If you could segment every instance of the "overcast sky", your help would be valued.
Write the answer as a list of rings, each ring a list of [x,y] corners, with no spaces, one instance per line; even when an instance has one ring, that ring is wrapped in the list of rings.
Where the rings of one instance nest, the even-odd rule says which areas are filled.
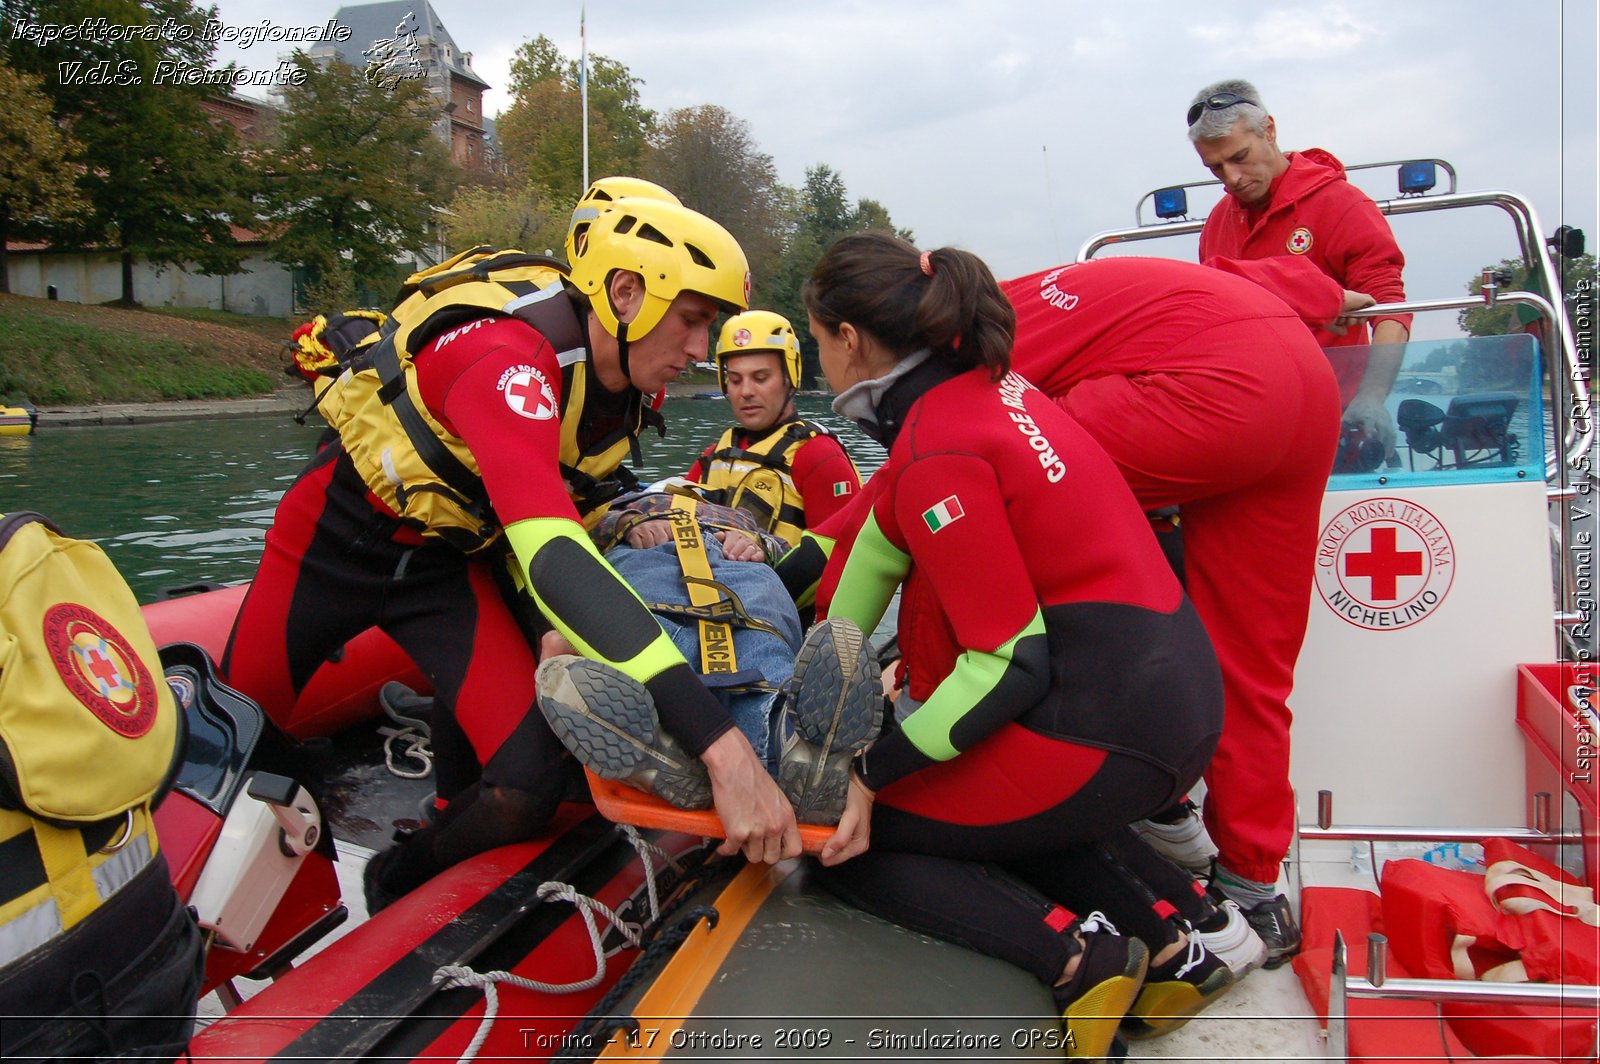
[[[1598,239],[1596,179],[1597,26],[1594,0],[1340,0],[1287,4],[1253,0],[1086,2],[1079,0],[810,0],[798,5],[725,0],[590,0],[586,7],[589,49],[624,63],[638,79],[643,103],[656,111],[714,102],[748,122],[757,145],[773,157],[781,181],[798,186],[808,166],[824,162],[842,175],[852,196],[876,198],[925,247],[953,244],[981,254],[1001,278],[1070,260],[1091,234],[1132,224],[1138,196],[1159,186],[1205,179],[1181,118],[1195,90],[1222,77],[1254,80],[1276,120],[1283,148],[1323,146],[1348,164],[1436,156],[1456,166],[1461,190],[1510,189],[1531,198],[1546,233],[1565,222]],[[579,53],[580,0],[433,0],[434,9],[492,90],[484,100],[490,115],[506,107],[509,58],[521,42],[543,33],[574,59]],[[1398,218],[1394,224],[1409,257],[1407,285],[1414,299],[1454,296],[1481,265],[1514,254],[1511,229],[1498,210]],[[217,0],[223,24],[315,25],[340,7],[321,0]],[[277,47],[259,43],[248,51],[220,48],[217,61],[270,69]],[[1393,170],[1355,179],[1379,199],[1395,193]],[[1153,253],[1192,256],[1192,245],[1170,240],[1143,246]],[[1216,195],[1199,192],[1190,203],[1202,215]]]

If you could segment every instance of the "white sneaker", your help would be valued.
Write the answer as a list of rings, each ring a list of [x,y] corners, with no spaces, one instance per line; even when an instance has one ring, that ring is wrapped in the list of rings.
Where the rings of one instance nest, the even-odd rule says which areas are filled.
[[[1230,900],[1219,902],[1219,908],[1227,914],[1227,923],[1221,929],[1211,932],[1194,932],[1208,951],[1226,963],[1236,978],[1242,978],[1249,972],[1263,965],[1268,958],[1268,948],[1265,942],[1249,923],[1238,904]]]
[[[1180,822],[1170,824],[1147,820],[1136,821],[1131,826],[1153,849],[1168,861],[1202,877],[1210,872],[1212,862],[1218,851],[1206,832],[1198,811],[1190,808]]]

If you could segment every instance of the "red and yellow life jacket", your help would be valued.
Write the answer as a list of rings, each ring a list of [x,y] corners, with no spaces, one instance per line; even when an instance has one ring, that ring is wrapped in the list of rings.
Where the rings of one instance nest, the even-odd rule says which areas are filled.
[[[407,280],[406,295],[371,341],[356,348],[352,363],[335,378],[318,381],[318,407],[337,433],[365,484],[386,507],[424,532],[471,554],[497,541],[501,530],[482,483],[481,472],[468,447],[428,412],[418,389],[414,359],[434,337],[468,322],[488,316],[512,316],[527,323],[552,343],[562,368],[560,465],[570,496],[587,526],[599,520],[609,500],[637,483],[622,461],[636,451],[638,434],[654,415],[631,388],[623,426],[600,440],[586,440],[590,369],[585,322],[569,296],[560,262],[519,252],[476,248]]]
[[[733,443],[741,429],[730,427],[702,459],[702,482],[706,500],[750,512],[765,530],[793,546],[798,544],[806,526],[804,500],[793,479],[793,463],[798,450],[817,435],[832,435],[825,427],[800,418],[775,425],[766,435],[742,447]]]

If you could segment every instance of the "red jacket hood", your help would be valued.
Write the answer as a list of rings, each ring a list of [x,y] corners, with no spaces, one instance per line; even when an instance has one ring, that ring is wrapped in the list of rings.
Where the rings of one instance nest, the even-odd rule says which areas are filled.
[[[1332,182],[1347,180],[1344,165],[1331,153],[1319,147],[1287,153],[1290,166],[1273,184],[1269,199],[1269,209],[1292,203],[1313,191]]]

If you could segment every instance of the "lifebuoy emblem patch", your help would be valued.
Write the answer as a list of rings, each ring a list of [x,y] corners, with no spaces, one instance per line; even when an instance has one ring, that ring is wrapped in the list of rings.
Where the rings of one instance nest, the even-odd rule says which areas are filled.
[[[114,731],[131,739],[146,734],[155,722],[157,707],[156,690],[151,672],[116,628],[91,609],[79,604],[60,603],[47,610],[43,623],[45,642],[53,662],[67,689],[97,718]]]
[[[1301,255],[1309,251],[1313,243],[1311,231],[1303,226],[1294,230],[1290,235],[1286,243],[1287,250],[1292,254]]]

